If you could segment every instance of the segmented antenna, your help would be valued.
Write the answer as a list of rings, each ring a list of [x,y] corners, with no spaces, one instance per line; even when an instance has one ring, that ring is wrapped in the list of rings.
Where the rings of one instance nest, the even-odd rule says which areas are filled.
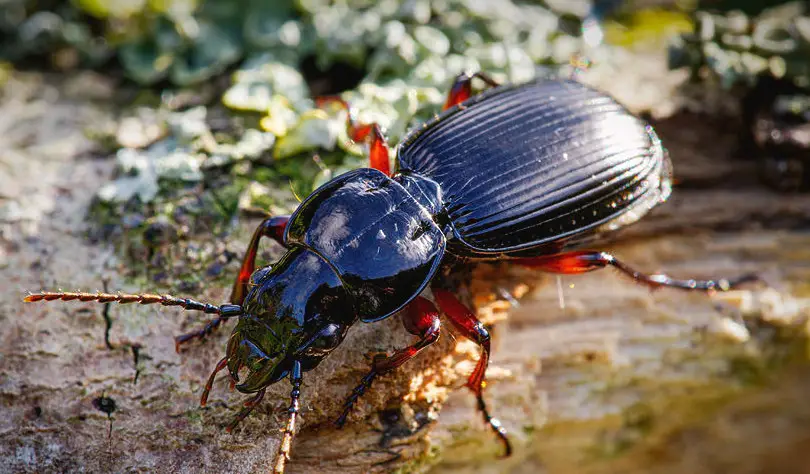
[[[291,404],[288,410],[288,418],[287,423],[283,431],[283,436],[279,448],[276,462],[273,472],[275,474],[284,474],[286,464],[290,457],[290,453],[295,430],[297,417],[299,413],[300,409],[299,399],[300,395],[300,388],[302,381],[302,373],[300,361],[295,361],[290,375],[291,381],[293,387],[290,393],[291,399]]]
[[[145,304],[160,304],[164,306],[179,306],[187,310],[201,311],[207,314],[216,314],[223,318],[238,316],[243,312],[240,305],[227,304],[216,306],[187,298],[180,298],[169,295],[143,294],[123,294],[73,292],[44,292],[30,294],[24,298],[24,302],[51,301],[58,300],[67,301],[76,300],[84,302],[95,301],[101,303],[117,302],[121,304],[136,303]]]

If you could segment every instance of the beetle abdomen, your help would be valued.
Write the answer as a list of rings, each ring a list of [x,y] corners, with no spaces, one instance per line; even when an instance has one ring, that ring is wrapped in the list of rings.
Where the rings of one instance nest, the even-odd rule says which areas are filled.
[[[445,208],[464,251],[475,254],[516,252],[563,239],[576,239],[612,223],[620,225],[639,217],[669,194],[669,161],[652,128],[631,114],[610,97],[576,82],[550,80],[497,88],[479,95],[448,111],[405,138],[398,152],[401,169],[430,178],[441,186]]]
[[[401,185],[375,169],[359,169],[344,174],[325,184],[306,199],[291,217],[286,229],[285,241],[289,244],[304,246],[316,252],[334,267],[349,293],[353,296],[358,317],[365,321],[381,319],[398,310],[421,292],[437,270],[445,249],[445,236],[432,220],[432,215],[413,198]]]

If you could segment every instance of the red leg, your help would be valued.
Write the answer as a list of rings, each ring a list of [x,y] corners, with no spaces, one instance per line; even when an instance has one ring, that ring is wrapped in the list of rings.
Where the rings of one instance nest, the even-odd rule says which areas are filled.
[[[678,280],[662,274],[648,275],[638,271],[618,260],[609,253],[597,251],[575,251],[566,253],[544,256],[517,259],[518,264],[552,273],[569,274],[577,274],[593,271],[608,266],[612,266],[639,283],[646,285],[652,289],[663,287],[670,287],[690,291],[701,291],[708,292],[729,290],[741,284],[759,280],[756,275],[747,275],[731,281],[726,279],[710,280]]]
[[[414,301],[409,304],[403,313],[403,325],[409,333],[419,336],[419,340],[415,344],[399,350],[390,357],[380,358],[374,362],[370,371],[353,391],[346,401],[344,411],[335,423],[339,426],[343,425],[354,404],[365,392],[371,385],[376,376],[386,373],[399,367],[417,355],[421,350],[437,341],[440,333],[440,321],[436,307],[428,300],[418,296]]]
[[[231,302],[235,304],[241,304],[246,296],[246,291],[248,282],[256,267],[255,261],[258,250],[259,243],[262,237],[270,237],[283,246],[284,245],[283,238],[284,230],[289,220],[290,216],[279,216],[277,217],[270,217],[264,220],[255,231],[250,242],[246,253],[243,259],[240,271],[232,289]]]
[[[327,104],[336,103],[348,111],[347,126],[349,137],[355,142],[360,143],[369,142],[369,155],[370,167],[378,170],[389,176],[391,175],[389,156],[386,140],[381,128],[377,123],[369,124],[356,123],[354,112],[350,105],[344,100],[337,96],[329,96],[316,98],[316,106],[321,107]]]
[[[254,233],[243,260],[241,268],[232,290],[231,301],[235,304],[241,305],[247,292],[248,281],[255,270],[255,262],[259,243],[262,237],[271,237],[283,246],[283,233],[290,216],[279,216],[266,218],[259,226]],[[206,324],[203,328],[184,334],[175,337],[176,349],[179,352],[182,345],[194,339],[202,339],[209,335],[220,326],[224,318],[217,317]]]
[[[505,456],[511,455],[512,448],[505,429],[498,420],[490,416],[483,398],[483,393],[485,374],[488,364],[490,353],[490,335],[483,325],[468,308],[464,305],[449,291],[433,288],[433,294],[441,310],[448,318],[456,329],[465,337],[473,341],[483,349],[477,364],[469,378],[466,385],[476,396],[479,410],[482,414],[485,421],[502,441],[505,448]]]
[[[205,385],[201,396],[200,405],[201,407],[205,407],[216,376],[216,375],[226,367],[227,367],[228,357],[225,357],[219,361],[210,375]]]
[[[444,111],[468,99],[472,94],[472,79],[477,77],[491,87],[497,87],[499,84],[487,75],[481,72],[471,73],[465,72],[458,75],[455,80],[448,95],[447,99],[443,107]]]

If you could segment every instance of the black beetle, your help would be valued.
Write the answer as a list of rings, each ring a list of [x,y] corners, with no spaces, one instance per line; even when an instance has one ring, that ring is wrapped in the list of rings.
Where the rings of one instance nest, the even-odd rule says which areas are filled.
[[[352,405],[378,375],[401,365],[440,337],[440,309],[460,334],[481,345],[482,355],[467,382],[487,423],[504,443],[507,456],[512,450],[502,425],[489,415],[482,394],[491,345],[488,331],[450,291],[431,282],[449,256],[475,261],[505,259],[548,272],[574,274],[611,266],[651,288],[663,286],[702,291],[728,290],[733,284],[726,280],[675,280],[663,275],[645,276],[602,251],[570,250],[593,237],[635,221],[671,194],[671,167],[669,159],[652,127],[632,115],[611,97],[571,80],[538,80],[527,84],[499,86],[484,74],[460,74],[451,90],[443,112],[407,136],[398,147],[397,171],[390,175],[388,153],[379,125],[355,123],[351,112],[347,123],[354,141],[370,141],[370,167],[341,174],[312,193],[290,217],[268,217],[254,233],[232,292],[231,304],[216,306],[166,295],[138,295],[44,292],[27,296],[24,301],[74,300],[178,306],[217,315],[204,329],[176,338],[177,345],[208,334],[226,319],[238,317],[224,357],[212,372],[201,398],[204,406],[216,373],[227,367],[238,391],[256,394],[229,429],[250,413],[270,385],[288,376],[293,386],[288,421],[279,451],[275,472],[282,472],[289,455],[297,415],[303,373],[315,368],[340,343],[353,323],[378,321],[402,310],[404,328],[419,338],[416,343],[376,362],[348,399],[338,424],[343,424]],[[289,249],[277,263],[254,269],[259,240],[267,235]],[[477,76],[493,88],[471,97],[471,81]],[[419,296],[430,284],[434,302]]]

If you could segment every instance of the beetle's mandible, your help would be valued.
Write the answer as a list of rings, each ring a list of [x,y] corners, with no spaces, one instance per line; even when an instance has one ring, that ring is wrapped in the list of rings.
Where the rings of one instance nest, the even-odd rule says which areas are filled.
[[[643,275],[605,252],[579,249],[590,238],[633,222],[670,195],[671,168],[669,159],[653,128],[628,112],[611,97],[571,80],[539,80],[525,84],[501,86],[482,73],[460,75],[450,91],[443,113],[409,134],[399,145],[395,172],[390,173],[388,150],[379,125],[356,123],[349,109],[348,126],[352,140],[369,142],[371,167],[345,173],[315,190],[291,216],[268,218],[255,230],[228,303],[218,306],[166,295],[45,292],[26,296],[25,301],[78,300],[179,306],[217,316],[202,329],[176,338],[177,345],[207,335],[226,319],[237,318],[225,355],[216,366],[202,393],[201,406],[205,404],[216,374],[225,368],[239,391],[255,395],[230,426],[230,430],[260,402],[268,386],[288,377],[292,385],[288,418],[274,469],[282,473],[290,455],[303,377],[337,347],[353,324],[375,322],[401,311],[405,329],[419,338],[416,343],[376,362],[349,397],[337,424],[343,424],[353,404],[371,385],[375,377],[402,365],[440,337],[440,313],[463,335],[481,346],[481,356],[466,385],[475,394],[482,417],[504,444],[506,455],[512,451],[505,429],[489,413],[482,394],[490,350],[490,335],[471,310],[433,279],[448,256],[477,260],[505,259],[550,273],[575,274],[612,266],[643,285],[709,292],[727,290],[742,280],[678,280],[662,275]],[[256,269],[256,254],[261,237],[270,237],[288,249],[279,262]],[[470,82],[477,77],[490,87],[474,97]],[[326,98],[319,103],[332,101],[349,108],[340,98]],[[433,300],[419,295],[430,286]]]

